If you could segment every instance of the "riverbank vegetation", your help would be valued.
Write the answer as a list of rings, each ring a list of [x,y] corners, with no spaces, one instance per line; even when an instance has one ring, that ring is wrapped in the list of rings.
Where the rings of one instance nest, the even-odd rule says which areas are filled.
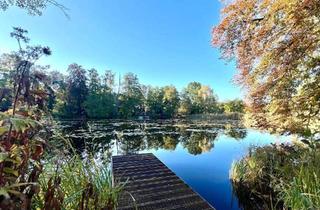
[[[312,142],[312,145],[308,144],[281,145],[275,145],[262,147],[252,148],[247,156],[237,162],[234,162],[230,172],[230,178],[234,187],[234,192],[242,202],[245,208],[253,207],[256,209],[316,209],[320,206],[320,199],[319,188],[320,180],[319,176],[320,172],[319,158],[320,150],[320,146],[318,142]],[[248,195],[255,199],[246,199]]]
[[[285,0],[275,1],[252,1],[241,0],[227,3],[222,11],[223,18],[219,25],[213,29],[213,44],[220,48],[224,59],[236,59],[238,71],[236,81],[247,90],[245,122],[248,126],[269,131],[275,133],[296,135],[306,143],[307,148],[299,147],[293,143],[286,146],[268,146],[261,148],[254,148],[248,155],[234,164],[231,170],[231,179],[239,196],[243,192],[259,198],[269,198],[266,207],[271,209],[280,205],[287,209],[318,209],[320,205],[319,200],[320,184],[319,180],[320,174],[318,160],[319,149],[320,121],[320,58],[319,54],[320,38],[320,2],[315,0],[289,1]]]
[[[120,192],[122,192],[123,186],[119,185],[115,186],[112,182],[112,176],[108,164],[97,164],[97,161],[90,157],[86,158],[85,160],[76,154],[61,157],[58,153],[55,158],[47,160],[42,173],[39,177],[39,193],[35,195],[32,205],[34,209],[105,209],[112,210],[116,207]]]
[[[12,53],[6,65],[1,65],[1,69],[4,73],[1,82],[2,105],[8,107],[0,113],[0,195],[0,209],[32,209],[36,208],[47,209],[114,209],[122,187],[112,185],[112,179],[108,165],[100,166],[93,159],[82,158],[73,151],[71,144],[65,144],[62,151],[54,149],[60,139],[56,139],[53,143],[47,140],[53,138],[52,122],[50,115],[54,93],[50,79],[35,63],[43,56],[48,56],[52,53],[49,47],[28,45],[27,31],[20,28],[15,28],[10,35],[18,41],[19,50]],[[59,157],[57,161],[52,162],[52,158],[47,157]],[[63,152],[69,153],[64,157]],[[13,69],[6,69],[8,65]]]

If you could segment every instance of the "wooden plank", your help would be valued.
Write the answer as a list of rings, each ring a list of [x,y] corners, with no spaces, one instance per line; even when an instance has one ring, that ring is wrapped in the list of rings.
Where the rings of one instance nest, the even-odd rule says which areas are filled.
[[[120,196],[118,204],[117,210],[136,210],[134,209],[143,210],[213,210],[214,208],[197,193],[194,191],[154,155],[150,153],[140,154],[115,156],[112,157],[112,167],[114,184],[125,183],[124,189]]]

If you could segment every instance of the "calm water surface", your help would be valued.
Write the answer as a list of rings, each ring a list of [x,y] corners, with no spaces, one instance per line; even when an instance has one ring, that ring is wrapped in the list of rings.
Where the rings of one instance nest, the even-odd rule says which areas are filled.
[[[98,151],[95,153],[100,156],[104,155],[111,156],[109,155],[152,152],[174,172],[218,210],[226,210],[230,209],[235,210],[241,209],[241,203],[233,193],[232,189],[232,185],[229,179],[229,172],[232,162],[240,158],[248,152],[250,146],[257,146],[286,141],[286,137],[279,137],[253,130],[241,128],[236,122],[202,122],[162,121],[145,123],[136,121],[92,121],[82,124],[72,121],[60,121],[58,124],[65,136],[70,138],[75,146],[80,152],[85,153],[90,150]]]

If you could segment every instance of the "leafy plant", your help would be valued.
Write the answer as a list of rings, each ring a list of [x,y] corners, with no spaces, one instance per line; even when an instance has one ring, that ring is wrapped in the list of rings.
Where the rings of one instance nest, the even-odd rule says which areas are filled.
[[[40,132],[43,128],[45,121],[42,117],[46,111],[46,100],[49,94],[49,88],[45,83],[45,76],[39,72],[30,70],[34,63],[43,55],[50,55],[51,51],[48,47],[34,46],[27,45],[24,49],[22,43],[27,44],[30,40],[26,37],[27,31],[20,28],[15,28],[11,34],[17,41],[19,45],[19,51],[14,54],[15,59],[13,77],[11,86],[13,91],[12,106],[9,110],[0,113],[0,140],[1,138],[0,149],[1,158],[0,165],[0,193],[1,191],[0,204],[1,208],[8,209],[14,208],[25,209],[31,209],[31,198],[37,193],[38,189],[37,181],[42,170],[41,158],[45,147],[45,140],[43,140],[48,133],[44,133]]]

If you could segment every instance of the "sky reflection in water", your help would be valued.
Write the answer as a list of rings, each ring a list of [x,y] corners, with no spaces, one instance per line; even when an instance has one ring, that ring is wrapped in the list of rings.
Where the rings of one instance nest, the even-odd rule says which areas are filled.
[[[64,131],[65,135],[71,138],[75,146],[79,149],[85,151],[85,144],[100,150],[101,153],[123,154],[152,152],[174,172],[218,210],[231,209],[240,209],[237,198],[232,193],[232,186],[229,180],[229,171],[233,161],[239,159],[248,152],[249,147],[269,144],[273,142],[282,142],[289,138],[275,136],[253,130],[240,128],[234,124],[198,122],[199,123],[182,122],[168,122],[148,123],[132,122],[128,121],[124,122],[116,122],[96,121],[80,125],[76,123],[64,122],[60,124]]]

